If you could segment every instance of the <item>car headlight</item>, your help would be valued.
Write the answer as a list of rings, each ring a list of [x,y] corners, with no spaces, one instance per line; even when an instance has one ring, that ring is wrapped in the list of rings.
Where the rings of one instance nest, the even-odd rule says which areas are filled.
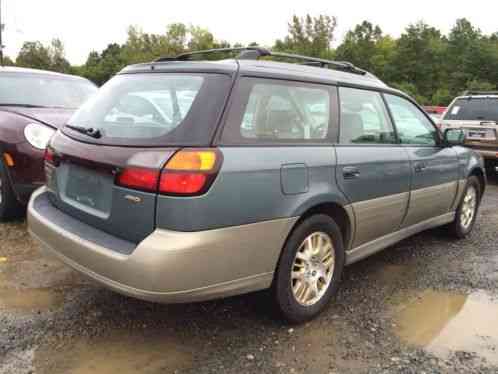
[[[55,133],[55,130],[41,124],[30,123],[26,126],[24,130],[24,135],[27,141],[35,148],[42,150],[44,150],[48,144],[48,143],[51,138]]]

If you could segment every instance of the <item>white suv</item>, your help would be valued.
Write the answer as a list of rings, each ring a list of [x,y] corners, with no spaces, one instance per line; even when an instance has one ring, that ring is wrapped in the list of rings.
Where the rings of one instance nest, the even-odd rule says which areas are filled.
[[[487,92],[479,91],[473,91],[471,92],[465,92],[464,95],[455,98],[442,117],[441,130],[448,128],[460,127],[466,130],[467,136],[465,145],[475,150],[481,154],[485,160],[488,170],[498,171],[498,91]]]

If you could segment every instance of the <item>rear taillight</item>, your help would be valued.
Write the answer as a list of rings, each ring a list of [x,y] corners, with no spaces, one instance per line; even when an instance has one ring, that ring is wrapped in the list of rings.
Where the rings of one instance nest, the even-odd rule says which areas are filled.
[[[44,159],[45,162],[55,166],[57,166],[57,160],[56,155],[53,149],[49,147],[45,148]]]
[[[116,180],[116,184],[128,188],[151,192],[158,192],[162,194],[180,196],[190,196],[199,195],[205,193],[212,184],[219,170],[222,159],[221,153],[217,150],[211,149],[193,150],[195,149],[185,149],[177,152],[173,156],[166,164],[162,170],[151,169],[135,167],[125,168],[117,174]]]
[[[121,171],[117,176],[116,183],[121,186],[129,188],[153,192],[157,191],[157,189],[159,178],[159,172],[158,170],[143,168],[128,168]]]
[[[222,155],[219,151],[212,149],[198,150],[190,149],[186,149],[178,152],[168,161],[162,171],[159,184],[159,192],[164,194],[190,196],[202,194],[207,191],[215,179],[220,167]]]
[[[159,192],[167,194],[173,194],[186,195],[197,194],[204,189],[207,180],[207,176],[203,174],[199,173],[174,173],[164,172],[161,176],[159,187]]]

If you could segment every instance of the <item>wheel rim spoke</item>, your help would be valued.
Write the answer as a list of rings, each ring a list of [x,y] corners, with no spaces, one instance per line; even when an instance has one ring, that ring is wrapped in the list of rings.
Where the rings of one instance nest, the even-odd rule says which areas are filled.
[[[292,268],[291,275],[291,287],[293,295],[297,302],[305,306],[310,306],[316,304],[324,295],[327,291],[333,278],[333,273],[335,261],[335,253],[331,238],[328,234],[321,232],[315,232],[304,239],[296,254]]]
[[[477,192],[474,186],[469,186],[463,201],[460,218],[461,224],[463,229],[468,229],[472,223],[475,216],[477,204]]]

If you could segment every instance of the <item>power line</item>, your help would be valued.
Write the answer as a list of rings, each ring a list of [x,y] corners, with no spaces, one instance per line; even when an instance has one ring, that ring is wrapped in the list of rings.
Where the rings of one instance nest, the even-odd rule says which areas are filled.
[[[3,46],[2,33],[3,33],[4,25],[2,22],[2,4],[1,0],[0,1],[0,66],[3,66],[4,62],[3,52],[4,44]]]

